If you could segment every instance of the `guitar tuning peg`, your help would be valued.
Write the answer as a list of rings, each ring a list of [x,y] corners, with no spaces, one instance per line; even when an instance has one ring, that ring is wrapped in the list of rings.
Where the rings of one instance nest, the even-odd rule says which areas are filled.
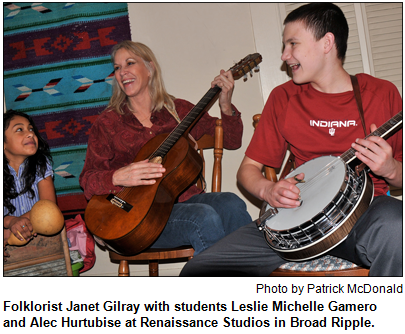
[[[258,64],[254,69],[255,72],[259,72],[260,71],[260,67]]]
[[[249,79],[248,78],[246,73],[243,77],[243,81],[245,82]]]

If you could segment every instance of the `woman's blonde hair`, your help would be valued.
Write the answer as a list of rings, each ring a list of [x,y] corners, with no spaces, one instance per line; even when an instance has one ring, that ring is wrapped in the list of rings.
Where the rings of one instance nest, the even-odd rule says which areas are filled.
[[[128,51],[142,58],[147,68],[151,73],[148,85],[150,95],[152,102],[152,112],[161,110],[164,106],[169,110],[175,110],[175,106],[174,103],[175,97],[167,93],[164,84],[160,67],[155,56],[150,48],[143,44],[138,42],[134,42],[129,40],[125,40],[114,46],[111,52],[111,59],[114,65],[114,61],[116,53],[119,49],[124,48]],[[123,114],[122,103],[128,98],[122,90],[115,78],[113,79],[113,93],[107,108],[115,110],[119,114]]]

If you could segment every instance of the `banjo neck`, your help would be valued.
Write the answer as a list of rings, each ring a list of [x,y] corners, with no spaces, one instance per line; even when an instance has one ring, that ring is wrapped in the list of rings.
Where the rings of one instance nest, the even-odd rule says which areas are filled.
[[[376,136],[380,137],[384,139],[388,138],[401,128],[402,124],[402,111],[401,111],[374,131],[365,137],[366,139],[371,136]],[[356,152],[352,147],[350,149],[343,153],[340,157],[344,163],[348,164],[356,158],[355,153]]]

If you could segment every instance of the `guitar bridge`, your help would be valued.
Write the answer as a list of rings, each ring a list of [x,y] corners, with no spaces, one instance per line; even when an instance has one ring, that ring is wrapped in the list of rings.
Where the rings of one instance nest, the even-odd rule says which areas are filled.
[[[120,198],[112,194],[111,193],[108,197],[107,195],[107,200],[108,200],[114,205],[122,209],[127,212],[128,212],[134,207],[128,203]]]

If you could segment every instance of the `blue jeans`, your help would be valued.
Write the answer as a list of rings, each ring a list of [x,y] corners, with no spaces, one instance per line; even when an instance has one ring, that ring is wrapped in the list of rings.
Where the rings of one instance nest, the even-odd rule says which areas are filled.
[[[250,216],[246,209],[246,204],[236,194],[223,192],[224,193],[205,193],[193,196],[185,202],[175,204],[168,221],[162,233],[151,247],[154,248],[165,248],[176,247],[186,245],[191,245],[195,251],[194,256],[208,248],[227,235],[241,227],[248,224],[252,221]]]
[[[328,253],[328,254],[343,258],[360,265],[370,268],[370,276],[402,276],[403,261],[402,241],[403,230],[402,215],[402,201],[386,196],[379,196],[374,198],[370,206],[355,224],[345,241]],[[267,244],[262,232],[257,229],[256,223],[252,222],[229,235],[204,252],[187,262],[179,276],[267,276],[281,265],[287,261],[278,256]]]

